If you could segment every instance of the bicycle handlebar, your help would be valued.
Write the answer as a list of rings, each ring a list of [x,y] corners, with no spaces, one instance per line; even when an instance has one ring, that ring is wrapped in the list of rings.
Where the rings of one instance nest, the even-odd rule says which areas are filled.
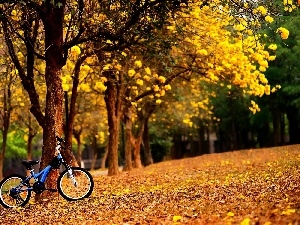
[[[60,143],[65,143],[65,140],[64,139],[57,136],[56,137],[57,141],[62,142]]]

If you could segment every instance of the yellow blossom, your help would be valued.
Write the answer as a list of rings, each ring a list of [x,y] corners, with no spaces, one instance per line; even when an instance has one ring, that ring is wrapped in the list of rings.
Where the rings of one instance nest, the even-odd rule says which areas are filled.
[[[153,89],[155,92],[159,91],[159,86],[157,85],[153,85]]]
[[[118,64],[114,66],[115,69],[120,71],[122,68],[123,67],[119,64]]]
[[[271,23],[275,20],[270,16],[269,15],[265,17],[265,21],[269,22],[270,23]]]
[[[269,56],[268,59],[270,61],[272,61],[276,59],[276,58],[275,54],[274,56]]]
[[[164,86],[164,89],[167,90],[171,90],[171,86],[172,85],[168,84]]]
[[[158,79],[160,82],[161,83],[165,83],[166,79],[165,77],[161,76],[159,76]]]
[[[156,104],[161,104],[162,100],[161,102],[161,99],[157,99],[156,102]]]
[[[258,62],[260,65],[261,66],[262,66],[266,68],[268,67],[268,62],[266,60],[263,60]]]
[[[146,66],[145,71],[147,75],[151,75],[151,71],[149,67],[147,67]]]
[[[137,79],[136,83],[141,86],[143,85],[143,80],[139,79]]]
[[[267,11],[267,9],[263,6],[258,6],[260,7],[256,8],[257,9],[253,11],[256,12],[258,12],[262,14],[262,15],[266,15]]]
[[[264,72],[266,71],[266,67],[262,66],[260,66],[259,69],[259,71]]]
[[[287,39],[289,35],[289,31],[286,29],[282,27],[278,28],[276,32],[279,33],[282,39]]]
[[[201,50],[197,50],[196,53],[197,54],[198,54],[202,55],[207,56],[208,54],[207,50],[203,49],[199,49]]]
[[[73,46],[72,48],[71,46],[71,54],[72,56],[76,56],[80,54],[81,53],[81,49],[77,46]]]
[[[145,79],[143,80],[149,81],[150,79],[151,78],[147,75],[146,74],[143,78]]]
[[[129,71],[128,69],[128,74],[130,77],[134,76],[135,72],[136,73],[134,69],[130,69]]]
[[[142,62],[139,60],[138,60],[134,62],[134,64],[137,68],[141,68],[142,66]]]
[[[106,90],[108,88],[102,83],[104,82],[96,82],[95,89],[96,89],[102,92]]]
[[[109,70],[111,68],[111,64],[106,64],[103,68],[103,70]]]
[[[277,45],[275,44],[271,44],[271,46],[270,44],[268,48],[272,50],[276,50],[277,49]]]

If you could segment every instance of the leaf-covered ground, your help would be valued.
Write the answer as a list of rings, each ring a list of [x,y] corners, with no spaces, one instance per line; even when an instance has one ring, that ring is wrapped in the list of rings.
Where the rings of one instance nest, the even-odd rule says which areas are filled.
[[[94,171],[95,188],[91,197],[82,201],[68,202],[58,196],[53,201],[36,204],[32,202],[24,208],[12,209],[6,209],[0,208],[0,224],[98,224],[240,224],[244,225],[251,224],[300,224],[300,145],[282,147],[266,149],[241,151],[207,155],[191,158],[160,163],[129,173],[123,173],[117,177],[109,177],[101,175],[98,171]]]

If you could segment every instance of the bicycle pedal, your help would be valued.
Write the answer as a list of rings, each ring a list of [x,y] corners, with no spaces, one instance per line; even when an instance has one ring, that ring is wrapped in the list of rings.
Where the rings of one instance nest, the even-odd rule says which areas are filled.
[[[47,190],[51,192],[57,192],[57,189],[44,189]]]

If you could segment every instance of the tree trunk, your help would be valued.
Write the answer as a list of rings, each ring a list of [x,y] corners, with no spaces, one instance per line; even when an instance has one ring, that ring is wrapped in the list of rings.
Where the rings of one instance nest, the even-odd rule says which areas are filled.
[[[135,139],[133,146],[133,167],[136,168],[141,168],[143,167],[141,161],[140,148],[142,140],[142,136],[143,132]]]
[[[46,1],[44,5],[44,11],[42,15],[42,19],[45,31],[45,50],[46,48],[45,56],[46,62],[45,77],[47,89],[46,94],[46,100],[45,117],[43,133],[43,145],[40,169],[42,169],[46,167],[55,155],[56,136],[62,136],[63,130],[63,93],[61,77],[61,69],[65,64],[66,60],[64,57],[65,53],[63,47],[64,40],[63,39],[63,25],[65,0],[54,0],[53,2]],[[46,187],[49,188],[56,189],[56,184],[59,170],[52,170],[46,181]],[[45,192],[43,195],[51,198],[51,192]],[[58,2],[62,5],[59,7],[55,6]]]
[[[287,113],[288,124],[289,138],[289,144],[296,144],[300,143],[300,132],[299,121],[299,117],[298,113],[294,113],[297,112],[297,108],[296,110],[295,107],[289,106],[286,111]]]
[[[29,116],[29,131],[27,143],[27,160],[32,160],[32,143],[34,136],[35,138],[36,132],[32,129],[31,124],[31,116]],[[26,170],[26,174],[29,175],[30,175],[30,171],[28,170]]]
[[[285,141],[286,143],[285,138],[285,114],[283,113],[281,113],[280,120],[280,141],[281,145],[285,145]]]
[[[134,138],[132,134],[132,139],[133,157],[133,167],[136,168],[143,168],[141,160],[140,149],[142,141],[144,130],[144,120],[148,118],[149,117],[144,118],[141,118],[140,124],[141,124],[137,134],[135,138]]]
[[[3,117],[3,127],[1,131],[2,131],[2,143],[0,151],[0,180],[4,179],[3,178],[3,168],[5,156],[5,152],[7,141],[8,132],[10,124],[10,117],[12,109],[11,106],[11,100],[10,81],[8,85],[4,90],[3,101],[4,102]]]
[[[28,134],[27,147],[27,160],[32,160],[32,143],[33,139],[37,133],[32,126],[32,119],[30,115],[29,114],[28,121],[28,128],[29,130]]]
[[[132,123],[133,125],[132,118],[132,111],[131,107],[126,107],[127,111],[124,113],[125,129],[125,164],[123,170],[124,171],[128,171],[132,170],[132,147],[131,143],[132,133]]]
[[[69,108],[68,101],[68,96],[66,91],[66,96],[65,101],[66,107],[65,107],[67,117],[66,120],[65,136],[66,146],[68,146],[69,151],[67,155],[63,157],[66,158],[67,163],[71,164],[72,166],[76,166],[80,165],[80,161],[79,164],[78,164],[72,151],[72,147],[73,127],[74,123],[76,114],[76,107],[75,109],[78,92],[79,80],[80,68],[81,66],[84,61],[88,56],[89,55],[82,55],[76,62],[74,70],[73,83],[72,88],[72,92],[70,102],[70,106]]]
[[[0,175],[0,179],[1,181],[4,177],[3,176],[3,172],[4,158],[3,154],[1,152],[0,157],[0,172],[1,170]]]
[[[3,178],[3,168],[5,156],[5,151],[7,139],[7,133],[6,136],[3,132],[3,139],[2,139],[3,141],[1,146],[0,161],[0,180],[4,179]]]
[[[120,129],[120,122],[122,111],[121,112],[122,101],[121,97],[122,95],[121,84],[115,79],[110,77],[106,83],[107,88],[105,92],[105,99],[108,116],[109,135],[108,140],[108,176],[114,175],[119,175],[118,154],[118,149]]]
[[[97,139],[94,135],[92,138],[92,161],[90,170],[94,170],[95,168],[95,166],[98,154],[97,143]]]
[[[205,152],[205,129],[202,122],[200,122],[199,125],[199,130],[198,134],[199,142],[198,140],[199,144],[199,149],[197,153],[195,154],[198,155],[203,155]]]
[[[280,142],[280,110],[279,112],[278,108],[274,108],[272,111],[273,121],[273,146],[279,146]]]
[[[105,166],[108,154],[108,145],[106,145],[105,152],[101,161],[101,169],[105,169]]]
[[[145,157],[145,163],[144,161],[145,166],[147,166],[153,164],[153,159],[151,150],[150,146],[149,133],[148,120],[149,119],[145,120],[144,130],[143,137],[143,142]]]
[[[77,155],[76,159],[77,157],[77,163],[80,167],[81,166],[82,158],[82,145],[80,135],[75,135],[75,138],[77,142],[77,152],[76,157]]]

